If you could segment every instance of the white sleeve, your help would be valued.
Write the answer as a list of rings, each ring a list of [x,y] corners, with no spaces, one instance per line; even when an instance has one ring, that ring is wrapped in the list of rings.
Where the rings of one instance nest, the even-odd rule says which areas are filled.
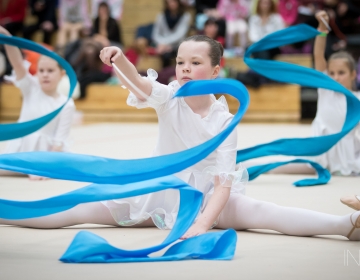
[[[235,171],[236,162],[237,146],[237,128],[235,128],[231,133],[217,149],[216,167],[220,173],[221,172],[229,173]]]
[[[260,26],[259,23],[256,22],[257,20],[255,15],[252,15],[249,20],[249,39],[253,44],[261,39],[260,29],[259,31]]]
[[[152,91],[145,101],[139,100],[131,91],[127,99],[127,103],[129,106],[133,106],[139,109],[144,108],[150,107],[158,110],[161,108],[171,99],[172,95],[170,87],[166,85],[160,83],[156,81],[158,76],[156,71],[150,68],[147,72],[148,76],[142,78],[147,79],[151,82],[152,86]]]
[[[40,86],[35,79],[37,79],[30,74],[31,73],[26,73],[26,75],[20,80],[16,80],[14,81],[14,85],[19,88],[21,92],[24,99],[27,99],[30,95],[32,93],[39,92],[33,89]]]
[[[68,139],[70,133],[70,129],[73,122],[73,119],[75,111],[75,106],[73,102],[73,100],[69,100],[68,102],[62,110],[59,115],[59,121],[54,138],[52,140],[52,144],[55,146],[61,146],[64,148],[66,144],[66,140]]]

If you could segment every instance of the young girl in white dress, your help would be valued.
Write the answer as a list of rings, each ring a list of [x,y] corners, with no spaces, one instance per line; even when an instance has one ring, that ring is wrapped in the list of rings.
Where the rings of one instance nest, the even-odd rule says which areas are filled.
[[[16,78],[11,79],[20,90],[22,95],[22,105],[20,115],[18,122],[24,122],[38,118],[47,114],[57,109],[65,103],[67,99],[63,94],[59,94],[56,89],[65,72],[56,61],[45,56],[41,56],[39,60],[36,77],[31,75],[28,71],[30,63],[23,60],[20,50],[16,47],[5,45],[7,55],[15,73]],[[24,137],[9,141],[5,149],[4,153],[30,152],[33,151],[66,151],[68,148],[68,138],[75,110],[74,101],[70,100],[59,114],[49,123],[37,131]],[[9,175],[20,175],[20,174],[4,170],[0,170],[0,176]],[[11,36],[7,30],[0,26],[0,34]],[[30,179],[39,180],[45,178],[29,175]]]
[[[360,123],[353,130],[344,137],[333,147],[329,151],[314,159],[319,163],[328,169],[332,174],[345,176],[352,175],[360,175]],[[326,37],[322,36],[317,36],[315,42],[314,51],[315,69],[325,73],[351,91],[354,95],[360,99],[360,91],[354,91],[356,78],[356,64],[354,59],[349,53],[343,52],[338,52],[331,55],[327,63],[324,56],[326,44]],[[344,95],[330,90],[322,89],[318,89],[318,99],[317,114],[312,124],[313,136],[322,136],[337,133],[341,130],[346,118],[346,99]],[[319,22],[318,30],[324,34],[329,32],[321,19],[322,18],[329,23],[329,17],[325,11],[321,11],[315,15]]]
[[[220,69],[219,64],[222,54],[222,46],[217,42],[203,35],[195,35],[184,40],[179,47],[177,56],[176,79],[167,86],[156,82],[156,71],[150,70],[147,77],[140,77],[135,68],[126,58],[118,47],[106,47],[100,53],[101,60],[108,65],[114,63],[127,78],[120,77],[121,81],[131,92],[127,103],[138,108],[154,107],[159,117],[159,137],[153,156],[174,153],[200,144],[222,131],[232,119],[224,99],[216,100],[213,95],[205,95],[180,98],[171,98],[178,89],[190,80],[209,80],[217,77]],[[298,208],[278,206],[272,203],[256,200],[244,195],[243,184],[237,180],[223,179],[235,174],[237,135],[236,129],[216,150],[205,159],[175,175],[203,193],[204,198],[202,207],[196,221],[181,238],[185,239],[202,234],[213,227],[221,229],[233,228],[237,230],[254,229],[269,229],[278,231],[288,235],[304,236],[321,235],[339,235],[346,236],[351,240],[360,240],[360,211],[342,216],[332,215]],[[8,220],[0,219],[0,224],[16,225],[35,228],[57,228],[85,223],[90,223],[119,226],[132,226],[141,227],[156,226],[163,229],[173,228],[179,205],[179,193],[175,190],[166,190],[141,196],[102,202],[84,203],[66,211],[43,217],[20,220]],[[352,207],[360,208],[354,196],[343,202]],[[215,176],[203,176],[204,168],[211,168]]]

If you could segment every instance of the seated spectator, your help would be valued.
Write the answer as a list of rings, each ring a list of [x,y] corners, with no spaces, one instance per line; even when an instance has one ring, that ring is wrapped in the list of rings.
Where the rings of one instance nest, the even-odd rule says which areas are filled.
[[[247,47],[248,27],[246,20],[249,14],[249,8],[244,0],[220,0],[217,7],[218,12],[222,18],[226,19],[226,48],[230,49],[234,49],[234,38],[237,33],[239,42],[239,47],[235,49],[235,55],[242,55]]]
[[[87,2],[82,0],[60,0],[59,5],[59,29],[57,39],[57,50],[61,55],[65,46],[68,42],[76,41],[79,37],[80,33],[83,31],[84,34],[89,35],[91,30],[91,20],[89,16],[89,11]]]
[[[280,16],[281,15],[286,26],[290,26],[296,23],[298,15],[298,8],[300,4],[298,0],[279,0],[278,6],[279,12]]]
[[[70,63],[74,69],[77,76],[80,84],[80,98],[85,98],[86,94],[86,89],[89,84],[93,83],[97,83],[104,82],[111,77],[111,69],[104,69],[101,61],[99,57],[99,54],[103,47],[103,45],[92,38],[85,38],[85,39],[76,41],[71,44],[66,48],[65,57]]]
[[[19,0],[15,1],[7,0],[1,0],[0,7],[0,26],[2,26],[6,29],[13,35],[15,35],[23,29],[23,25],[26,13],[27,1],[28,0]]]
[[[249,38],[252,43],[257,42],[267,35],[279,30],[283,29],[285,26],[282,17],[277,12],[277,8],[276,4],[274,0],[258,0],[256,7],[256,14],[252,15],[249,20]],[[273,59],[277,55],[281,53],[280,48],[276,48],[268,50],[254,53],[254,58],[267,59]]]
[[[106,2],[100,2],[98,9],[98,15],[94,22],[92,33],[93,37],[98,41],[101,42],[104,47],[110,46],[111,45],[122,46],[122,40],[120,23],[118,21],[111,17],[109,6]]]
[[[224,37],[220,36],[219,33],[219,27],[216,19],[211,17],[205,22],[204,26],[204,30],[200,33],[207,36],[221,43],[224,48],[225,45],[225,41]]]
[[[197,31],[198,30],[203,30],[204,26],[204,24],[209,17],[217,18],[217,22],[219,27],[219,35],[223,37],[225,37],[226,29],[226,25],[225,20],[221,18],[217,10],[217,7],[219,0],[195,0],[196,17],[195,21]]]
[[[333,53],[340,50],[344,49],[348,46],[354,46],[358,48],[360,45],[360,37],[357,30],[354,30],[354,27],[357,23],[360,16],[360,8],[354,5],[351,1],[347,0],[324,0],[324,6],[326,10],[330,17],[330,21],[329,23],[332,30],[327,37],[327,42],[326,47],[325,56],[328,57]]]
[[[184,5],[178,0],[165,0],[165,8],[163,12],[158,15],[153,29],[152,38],[156,46],[156,52],[161,56],[164,68],[170,65],[172,60],[176,57],[177,48],[180,43],[186,36],[189,29],[191,19],[191,15],[185,11]]]
[[[118,21],[121,20],[122,15],[123,11],[123,6],[124,0],[91,0],[91,14],[93,19],[96,19],[98,16],[98,10],[99,4],[103,2],[107,3],[110,8],[111,15],[110,16],[116,20]]]
[[[37,23],[31,25],[24,28],[24,38],[31,40],[32,35],[37,31],[40,30],[43,32],[43,42],[47,44],[51,45],[51,37],[57,28],[56,7],[57,1],[51,0],[29,0],[29,2],[32,14],[36,16],[38,19]]]

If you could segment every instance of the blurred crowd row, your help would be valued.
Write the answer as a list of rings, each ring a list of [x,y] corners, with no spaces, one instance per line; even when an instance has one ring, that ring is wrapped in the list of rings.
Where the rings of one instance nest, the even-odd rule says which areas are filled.
[[[224,57],[241,57],[249,46],[271,33],[292,25],[304,23],[316,28],[317,22],[314,16],[317,11],[325,9],[330,16],[331,31],[327,38],[326,57],[336,50],[353,48],[355,57],[360,56],[356,52],[360,43],[360,1],[352,0],[193,0],[164,0],[164,8],[152,22],[138,27],[134,35],[133,43],[125,46],[122,39],[121,22],[124,4],[123,0],[0,0],[0,25],[4,26],[11,34],[31,40],[35,32],[42,32],[43,44],[63,56],[75,69],[80,85],[80,96],[85,97],[86,87],[91,83],[108,81],[113,76],[112,69],[103,65],[98,57],[100,50],[107,46],[117,46],[121,48],[132,63],[136,65],[141,57],[155,55],[161,58],[163,70],[159,72],[160,82],[166,83],[173,78],[175,73],[174,60],[179,43],[187,36],[195,34],[204,34],[219,41],[225,48]],[[256,58],[271,59],[281,53],[312,53],[312,42],[302,42],[294,45],[256,53]],[[32,63],[31,73],[36,73],[36,54],[25,52],[26,59]],[[11,68],[1,52],[0,59],[5,59],[4,67],[0,71],[0,75],[9,74]],[[25,24],[28,9],[36,20],[29,24]]]

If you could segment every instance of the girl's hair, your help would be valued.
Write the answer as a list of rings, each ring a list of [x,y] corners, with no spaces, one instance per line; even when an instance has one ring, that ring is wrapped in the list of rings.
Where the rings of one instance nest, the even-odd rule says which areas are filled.
[[[199,42],[205,42],[209,44],[210,50],[209,56],[211,60],[211,65],[213,66],[220,65],[220,61],[223,54],[223,46],[217,41],[212,39],[207,36],[203,35],[193,35],[183,40],[182,42],[192,41]]]
[[[58,62],[51,58],[53,60],[57,63],[57,65],[61,71],[64,70],[63,68]],[[40,55],[37,60],[37,65],[38,63],[40,60],[40,59],[44,57],[48,57],[49,58],[48,56],[44,55]]]
[[[271,4],[271,5],[269,13],[272,14],[279,12],[277,10],[277,6],[274,0],[270,0]],[[256,14],[260,14],[260,2],[263,0],[258,0],[256,6]]]
[[[351,72],[356,71],[356,63],[352,55],[349,53],[345,51],[341,51],[334,53],[329,57],[329,61],[335,59],[343,59],[346,61],[346,65],[347,65],[350,71]]]

